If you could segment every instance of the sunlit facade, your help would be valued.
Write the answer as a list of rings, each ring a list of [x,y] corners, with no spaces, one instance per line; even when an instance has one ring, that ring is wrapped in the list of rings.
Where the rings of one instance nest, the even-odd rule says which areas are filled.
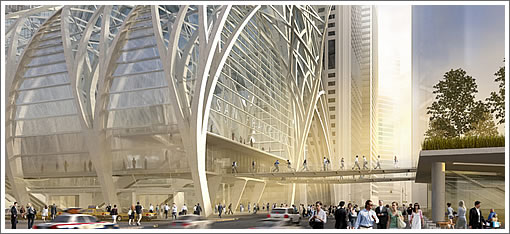
[[[206,215],[212,214],[211,204],[227,203],[276,202],[296,203],[314,193],[297,184],[283,185],[248,178],[226,179],[222,175],[230,173],[232,161],[238,161],[238,171],[250,171],[252,161],[256,161],[256,170],[268,171],[278,158],[282,163],[289,159],[297,168],[305,157],[310,161],[319,163],[323,156],[330,156],[326,101],[321,80],[325,20],[320,19],[315,6],[216,6],[47,6],[12,12],[6,15],[8,23],[6,46],[7,69],[6,88],[6,139],[7,199],[40,204],[56,203],[60,206],[84,206],[111,203],[126,207],[139,200],[144,206],[172,201],[181,204],[201,203]],[[39,18],[38,24],[24,23]]]

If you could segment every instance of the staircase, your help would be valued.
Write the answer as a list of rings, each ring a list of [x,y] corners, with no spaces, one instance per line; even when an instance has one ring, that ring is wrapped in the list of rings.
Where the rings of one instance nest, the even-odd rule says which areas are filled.
[[[30,202],[36,210],[41,211],[44,207],[46,204],[35,196],[29,192],[28,191]],[[12,193],[12,188],[10,183],[7,179],[5,182],[6,196],[8,195],[13,198],[15,198],[13,194]],[[27,204],[22,204],[25,205]]]

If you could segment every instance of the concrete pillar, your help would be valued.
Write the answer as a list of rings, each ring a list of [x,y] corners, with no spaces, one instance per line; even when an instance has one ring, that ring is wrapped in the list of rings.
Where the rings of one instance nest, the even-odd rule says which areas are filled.
[[[240,203],[241,198],[247,183],[247,181],[243,179],[244,180],[239,180],[235,182],[233,187],[232,190],[232,201],[234,213],[236,211]]]
[[[176,192],[175,194],[174,192],[173,203],[175,203],[178,208],[179,211],[180,209],[180,207],[181,209],[184,203],[184,192]]]
[[[434,162],[431,167],[431,185],[432,201],[431,199],[432,207],[432,220],[435,222],[444,221],[444,215],[446,210],[445,203],[445,162]]]
[[[78,203],[79,207],[84,208],[88,208],[89,205],[95,205],[92,202],[92,193],[79,193],[79,201]],[[118,206],[120,205],[118,204],[117,204]]]

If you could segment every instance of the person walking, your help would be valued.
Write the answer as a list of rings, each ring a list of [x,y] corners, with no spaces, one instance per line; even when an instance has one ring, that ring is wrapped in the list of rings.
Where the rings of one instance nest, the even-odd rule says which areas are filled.
[[[386,226],[390,229],[394,229],[405,228],[403,227],[399,227],[399,223],[404,222],[404,219],[401,211],[398,210],[398,203],[396,202],[392,202],[392,205],[389,214],[389,218]]]
[[[470,209],[469,218],[469,228],[472,229],[482,229],[485,223],[485,221],[483,217],[480,209],[481,203],[480,201],[475,201],[474,206],[474,207]]]
[[[243,204],[240,204],[239,208],[240,206],[240,213],[243,213],[244,212],[244,208]]]
[[[353,207],[352,203],[349,203],[347,207],[348,214],[348,218],[349,222],[348,223],[348,227],[349,229],[353,229],[356,222],[357,217],[357,213],[355,209]]]
[[[196,214],[199,215],[201,214],[202,210],[202,209],[199,203],[197,203],[196,210]]]
[[[221,202],[218,206],[219,219],[220,217],[221,219],[221,215],[222,213],[224,208],[223,207],[221,204]]]
[[[376,162],[376,165],[374,169],[374,170],[377,169],[381,169],[380,159],[380,155],[379,154]]]
[[[307,161],[306,157],[303,162],[303,167],[302,171],[308,171]]]
[[[289,171],[292,171],[291,163],[290,160],[287,160],[287,167]]]
[[[17,228],[16,226],[18,222],[18,218],[17,201],[16,203],[15,201],[10,210],[11,216],[11,229],[15,229]]]
[[[411,225],[411,229],[422,229],[423,224],[424,224],[422,212],[418,203],[414,203],[414,209],[413,209],[410,221]]]
[[[465,202],[462,200],[460,200],[458,204],[457,219],[455,225],[455,229],[467,229],[466,211]]]
[[[251,205],[252,204],[248,203],[248,208],[247,206],[248,210],[248,213],[251,213]]]
[[[150,204],[149,209],[149,213],[154,213],[153,210],[154,212],[154,208],[152,204]]]
[[[45,205],[42,211],[41,215],[43,222],[47,223],[45,222],[48,220],[46,220],[48,216],[48,207],[49,206]]]
[[[376,224],[379,223],[379,219],[378,219],[376,214],[372,209],[373,204],[371,200],[367,200],[365,203],[365,208],[359,212],[358,217],[354,226],[355,229],[373,229],[374,223]]]
[[[112,217],[113,221],[113,223],[117,223],[118,211],[117,207],[114,203],[114,205],[110,213]]]
[[[227,215],[228,214],[232,214],[233,215],[232,207],[232,203],[230,203],[228,207]]]
[[[168,217],[168,213],[170,208],[169,208],[168,204],[165,204],[164,210],[165,218],[166,220]]]
[[[314,212],[312,216],[309,220],[312,225],[312,228],[315,229],[324,229],[324,224],[326,224],[327,220],[327,216],[325,212],[322,208],[322,204],[319,200],[317,203],[316,201],[316,209]]]
[[[383,200],[379,200],[379,205],[375,210],[376,213],[378,218],[380,221],[377,225],[377,229],[387,229],[388,216],[388,212],[387,208],[383,205]]]
[[[57,208],[54,202],[53,204],[50,208],[51,219],[53,219],[51,220],[55,219],[57,211]]]
[[[172,210],[172,218],[173,220],[177,219],[177,210],[178,210],[176,205],[177,204],[173,203]]]
[[[339,204],[339,208],[337,209],[336,210],[334,214],[335,218],[335,229],[347,229],[348,217],[348,211],[344,208],[345,202],[343,201],[342,200]]]
[[[238,173],[237,168],[237,162],[235,161],[233,161],[232,166],[232,174],[237,173]]]
[[[411,227],[411,218],[413,210],[413,204],[411,203],[409,203],[409,205],[407,209],[408,223],[408,229],[412,228]]]
[[[143,207],[141,206],[139,201],[138,200],[136,207],[135,205],[135,209],[137,216],[137,226],[140,226],[141,225],[141,221],[143,213]]]
[[[253,160],[251,164],[252,168],[252,172],[256,172],[256,168],[255,170],[256,166],[256,162]]]
[[[394,161],[394,168],[398,168],[398,162],[397,157],[395,154]]]
[[[360,170],[361,170],[359,163],[359,158],[357,154],[354,161],[354,166],[352,168],[353,171],[355,167],[357,167],[359,171]]]
[[[369,169],[368,166],[368,162],[365,156],[363,154],[363,168],[364,170],[368,170]]]
[[[279,172],[279,163],[280,165],[279,160],[276,160],[274,164],[274,168],[275,167],[272,171],[273,172]]]
[[[181,209],[182,215],[187,215],[187,211],[188,211],[186,204],[183,204],[182,208]]]
[[[32,207],[31,203],[28,203],[27,208],[27,215],[28,225],[28,229],[32,229],[34,222],[34,221],[36,214],[36,210]]]
[[[134,222],[135,217],[135,213],[133,205],[131,205],[130,209],[128,211],[128,226],[135,225],[135,220]]]
[[[495,228],[499,226],[496,225],[497,219],[497,215],[494,209],[492,208],[491,207],[490,212],[488,216],[487,221],[489,224],[491,228]]]
[[[454,211],[452,207],[451,208],[451,203],[447,203],[447,215],[449,222],[449,223],[453,223],[454,213],[453,215]]]
[[[105,211],[109,213],[111,215],[110,213],[111,213],[112,206],[110,205],[112,204],[108,204],[105,208]]]
[[[327,160],[325,156],[323,159],[323,171],[327,171]]]
[[[344,157],[342,157],[341,160],[341,168],[340,166],[341,170],[345,170],[345,164]]]

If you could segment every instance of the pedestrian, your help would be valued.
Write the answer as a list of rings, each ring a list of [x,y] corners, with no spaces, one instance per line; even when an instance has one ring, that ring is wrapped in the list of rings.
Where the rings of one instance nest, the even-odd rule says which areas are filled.
[[[266,209],[269,214],[270,211],[269,206],[270,208],[270,204],[268,203],[267,202]]]
[[[424,224],[422,212],[418,203],[414,203],[414,208],[412,212],[410,223],[411,223],[411,229],[422,229],[423,224]]]
[[[116,204],[115,203],[110,213],[112,217],[113,221],[113,223],[117,223],[118,211]]]
[[[244,208],[243,204],[240,204],[240,212],[243,213],[244,212]]]
[[[339,207],[340,208],[336,209],[335,214],[334,212],[336,222],[335,223],[335,228],[338,229],[347,229],[348,217],[348,211],[344,208],[345,203],[346,202],[342,201],[339,203]]]
[[[32,229],[34,222],[34,221],[36,214],[36,210],[32,207],[31,203],[28,203],[27,208],[27,215],[28,225],[28,229]]]
[[[16,226],[18,222],[18,217],[17,202],[14,202],[14,203],[10,210],[11,214],[11,229],[15,229],[17,228]]]
[[[128,211],[128,223],[129,227],[131,225],[135,225],[135,220],[134,222],[135,217],[135,213],[133,205],[131,205],[130,209]]]
[[[324,210],[321,208],[322,204],[319,200],[317,203],[316,201],[316,210],[313,215],[309,220],[310,223],[313,229],[324,229],[324,225],[327,221],[327,216]]]
[[[233,161],[232,166],[232,174],[237,173],[238,173],[237,168],[237,162],[235,161]]]
[[[111,216],[110,212],[111,214],[111,208],[112,210],[111,204],[108,204],[105,209],[107,213],[108,212]]]
[[[491,228],[495,228],[497,227],[496,222],[497,224],[497,215],[494,209],[492,207],[490,210],[489,216],[488,214],[487,222],[489,222]]]
[[[368,162],[365,156],[363,154],[363,168],[364,170],[368,170],[369,169],[368,166]]]
[[[389,216],[386,227],[387,226],[390,229],[394,229],[405,228],[405,224],[400,224],[404,222],[404,219],[401,211],[398,210],[398,203],[396,202],[392,202],[391,211],[390,209],[388,217]]]
[[[352,168],[353,171],[355,167],[357,167],[359,171],[360,170],[361,170],[359,163],[359,158],[357,154],[354,161],[354,166]]]
[[[275,167],[272,171],[273,172],[279,172],[279,163],[280,165],[279,160],[276,160],[274,164],[274,168]]]
[[[42,210],[41,216],[44,223],[45,222],[46,224],[47,219],[46,221],[48,214],[48,207],[46,204]]]
[[[165,204],[164,210],[165,218],[166,220],[168,217],[169,208],[168,204]]]
[[[474,206],[474,207],[470,209],[469,218],[469,228],[472,229],[482,229],[485,223],[485,221],[482,214],[480,209],[481,203],[480,201],[475,201]]]
[[[156,213],[159,214],[159,207],[160,206],[156,205]]]
[[[375,166],[374,170],[377,169],[381,169],[380,159],[380,155],[379,154],[376,162],[376,168]]]
[[[221,215],[223,211],[223,205],[222,207],[221,202],[218,206],[219,219],[220,217],[221,219]]]
[[[227,215],[228,214],[232,214],[233,215],[232,207],[232,203],[230,203],[228,207]]]
[[[54,202],[50,209],[51,217],[52,220],[55,219],[57,211],[57,207]]]
[[[379,223],[379,219],[378,219],[376,214],[372,209],[373,204],[371,200],[367,200],[365,203],[365,208],[359,212],[358,217],[354,226],[355,229],[373,229],[374,223],[376,224]]]
[[[188,211],[186,204],[183,204],[181,211],[183,215],[187,215],[187,209]]]
[[[458,206],[457,219],[455,225],[455,229],[467,229],[466,210],[465,204],[463,200],[460,200]]]
[[[154,208],[152,204],[150,204],[149,207],[149,213],[154,213],[153,210],[154,212]]]
[[[342,157],[341,160],[341,170],[345,170],[345,164],[344,157]]]
[[[253,160],[251,165],[252,167],[252,172],[256,172],[256,164],[255,160]]]
[[[303,162],[303,167],[302,171],[308,171],[307,163],[307,159],[305,158]]]
[[[178,210],[176,205],[177,204],[173,203],[172,210],[172,218],[173,220],[177,219],[177,210]]]
[[[197,203],[196,211],[197,215],[200,215],[202,211],[202,209],[199,203]]]
[[[141,221],[143,213],[143,207],[141,206],[139,201],[138,200],[136,207],[135,205],[135,209],[137,216],[137,226],[140,226],[141,225]]]
[[[252,204],[248,203],[248,208],[247,206],[248,210],[248,213],[251,213],[251,205]]]
[[[411,226],[411,218],[413,210],[413,204],[411,203],[409,203],[409,205],[407,209],[408,223],[408,227],[410,230]]]
[[[290,160],[287,160],[287,167],[289,171],[292,171],[291,163]]]
[[[195,214],[196,216],[197,212],[197,205],[194,205],[193,210],[193,214]]]
[[[326,157],[323,157],[323,170],[326,171],[327,171],[327,161]]]
[[[454,211],[452,207],[451,208],[451,203],[447,203],[447,212],[446,212],[449,222],[449,223],[453,223],[453,222],[454,214],[453,216]]]
[[[383,200],[379,200],[379,205],[375,210],[376,213],[378,218],[380,221],[377,225],[377,229],[385,229],[387,228],[388,216],[388,211],[386,207],[384,207],[383,202]]]
[[[398,168],[398,162],[397,157],[395,154],[394,161],[394,168]]]

